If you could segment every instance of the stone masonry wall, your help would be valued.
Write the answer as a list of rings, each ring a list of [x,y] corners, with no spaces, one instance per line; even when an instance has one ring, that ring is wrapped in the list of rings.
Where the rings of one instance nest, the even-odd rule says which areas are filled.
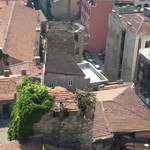
[[[86,119],[82,119],[84,118],[80,116],[80,112],[69,112],[69,116],[65,117],[63,116],[63,112],[57,113],[56,114],[54,118],[53,112],[49,112],[49,113],[43,116],[40,122],[34,125],[33,129],[35,134],[43,134],[44,142],[50,146],[51,147],[53,146],[57,148],[55,149],[61,149],[57,147],[59,147],[69,150],[91,150],[92,138],[92,129],[94,114],[94,110],[95,110],[94,106],[88,108],[85,115],[86,117]]]

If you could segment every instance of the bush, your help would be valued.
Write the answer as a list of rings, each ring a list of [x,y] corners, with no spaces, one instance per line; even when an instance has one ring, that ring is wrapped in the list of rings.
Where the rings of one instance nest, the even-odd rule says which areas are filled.
[[[45,113],[49,112],[53,105],[54,99],[54,97],[50,96],[48,93],[47,87],[40,85],[41,84],[37,82],[33,82],[32,79],[26,76],[22,79],[22,83],[18,86],[17,85],[17,90],[18,94],[15,105],[14,104],[13,110],[11,114],[11,123],[8,130],[9,139],[12,140],[19,140],[20,143],[26,143],[31,135],[33,134],[32,128],[33,124],[39,122],[41,118]]]
[[[76,93],[76,97],[78,100],[78,105],[82,112],[84,113],[86,111],[87,107],[93,103],[95,103],[95,99],[96,101],[95,96],[92,92],[91,94],[89,91],[78,90],[77,88]]]

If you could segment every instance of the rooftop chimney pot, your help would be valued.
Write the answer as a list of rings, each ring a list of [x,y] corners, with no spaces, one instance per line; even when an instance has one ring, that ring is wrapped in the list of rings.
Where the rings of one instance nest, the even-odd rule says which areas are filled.
[[[10,70],[4,70],[4,75],[5,77],[9,77],[10,75]]]
[[[24,76],[26,75],[26,70],[21,70],[21,75]]]

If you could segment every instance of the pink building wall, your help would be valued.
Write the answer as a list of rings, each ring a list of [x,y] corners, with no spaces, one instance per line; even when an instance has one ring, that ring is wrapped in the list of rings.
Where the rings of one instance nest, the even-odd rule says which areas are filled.
[[[97,52],[97,51],[105,49],[106,43],[107,30],[108,22],[108,16],[112,9],[113,5],[113,1],[111,0],[97,0],[96,2],[96,6],[91,6],[88,2],[87,0],[82,0],[81,15],[81,23],[86,26],[87,31],[90,37],[85,48],[86,49],[92,52]],[[87,5],[86,6],[88,9],[88,11],[86,12],[83,5]],[[91,13],[86,13],[89,11]],[[84,17],[85,16],[87,17]]]

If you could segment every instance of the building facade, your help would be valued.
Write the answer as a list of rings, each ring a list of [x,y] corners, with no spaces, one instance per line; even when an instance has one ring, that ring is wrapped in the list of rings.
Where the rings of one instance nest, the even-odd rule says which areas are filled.
[[[81,5],[81,23],[84,25],[89,36],[89,41],[88,39],[86,46],[85,44],[85,49],[86,49],[92,52],[97,52],[101,50],[104,50],[106,45],[107,28],[108,22],[108,15],[111,11],[113,6],[113,1],[109,0],[105,1],[106,0],[82,0]]]
[[[149,9],[145,7],[144,13],[140,13],[122,14],[120,15],[114,11],[110,14],[109,19],[108,31],[106,49],[105,67],[105,71],[104,71],[107,78],[111,81],[120,80],[120,79],[124,81],[132,81],[134,80],[136,64],[137,62],[137,56],[140,48],[144,48],[149,47],[150,35],[149,29],[150,25],[149,21],[150,19],[147,14],[149,11]]]
[[[77,89],[83,89],[89,86],[90,79],[85,79],[84,76],[85,76],[83,72],[80,69],[71,56],[69,55],[64,54],[60,53],[51,53],[47,55],[47,58],[45,66],[44,75],[44,84],[49,87],[61,86],[66,88],[67,89],[71,91],[75,91]]]
[[[150,81],[150,77],[149,79],[150,73],[150,48],[144,48],[146,49],[141,49],[140,51],[137,68],[136,82],[136,86],[137,92],[143,101],[149,106],[150,106],[150,83],[149,85]]]

